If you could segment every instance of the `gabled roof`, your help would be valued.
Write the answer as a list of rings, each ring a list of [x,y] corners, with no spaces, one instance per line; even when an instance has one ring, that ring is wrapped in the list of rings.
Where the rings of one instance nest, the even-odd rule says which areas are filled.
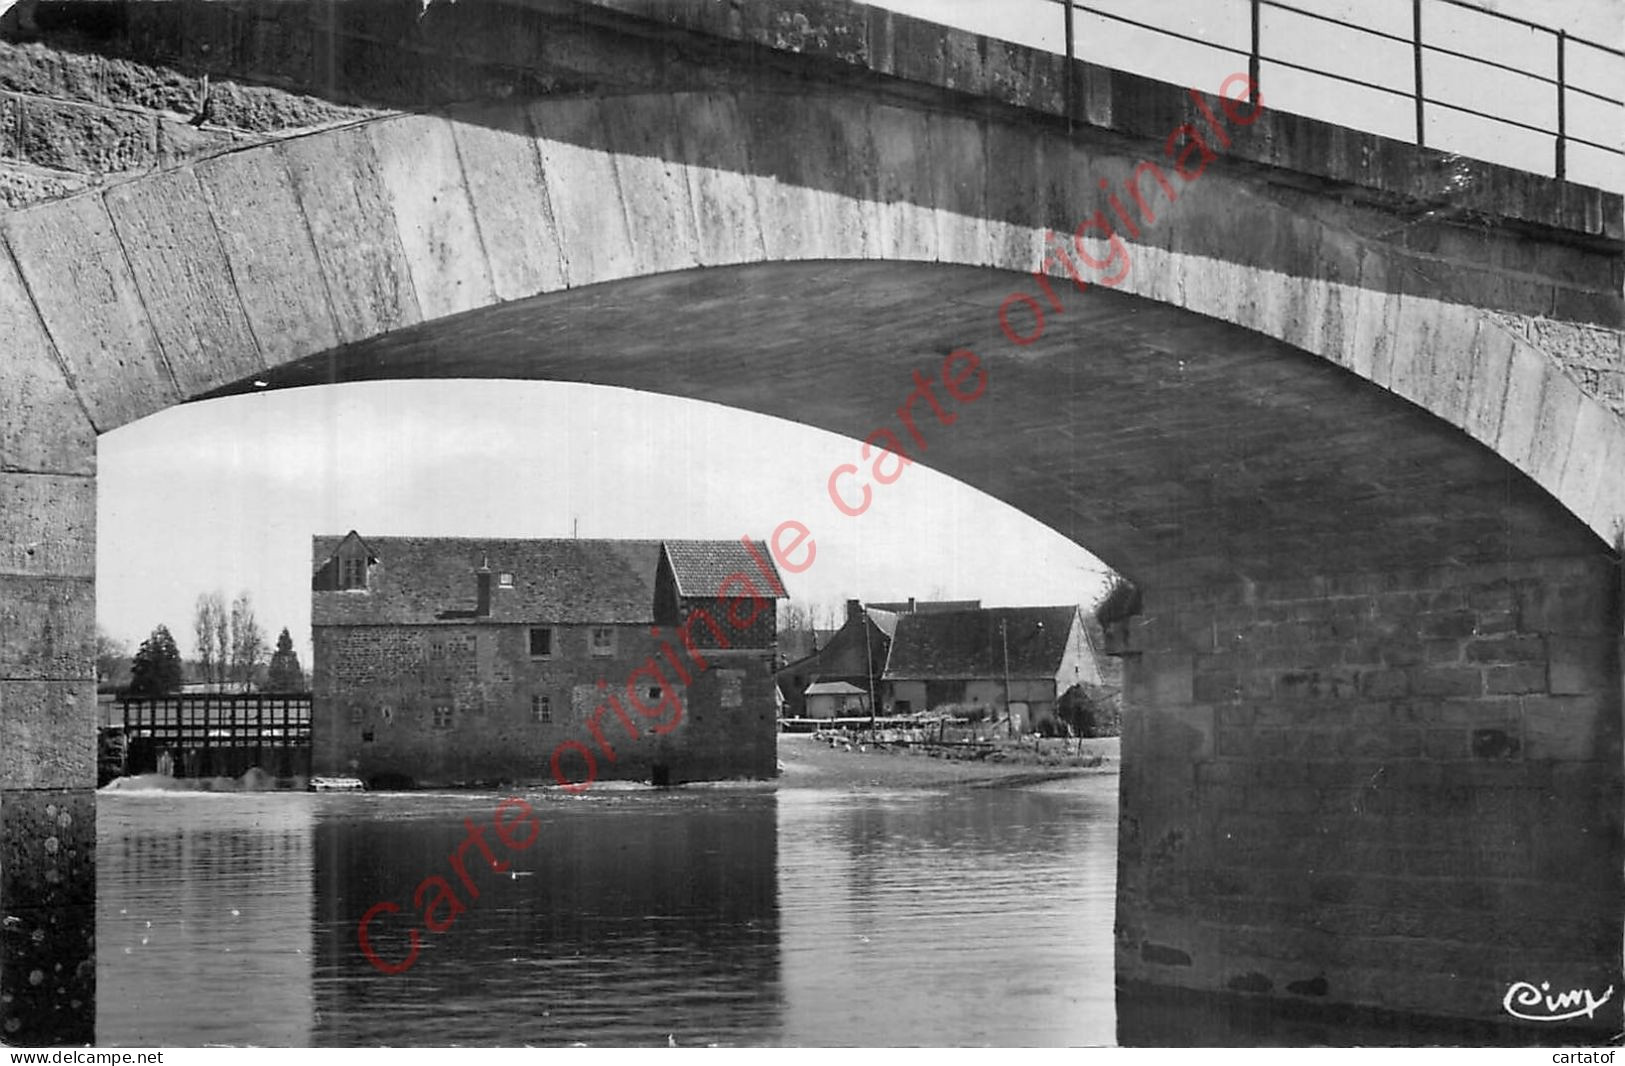
[[[864,696],[868,694],[864,690],[848,682],[842,681],[820,682],[809,685],[805,691],[805,695],[809,696],[822,695],[853,695]]]
[[[760,595],[766,598],[783,597],[783,581],[764,542],[750,542],[760,559],[755,559],[742,541],[669,540],[662,543],[681,597],[712,598],[722,595],[721,585],[733,573],[743,574]],[[728,590],[727,595],[739,596],[744,586],[735,583]],[[764,566],[771,575],[771,582],[762,572]]]
[[[896,613],[938,613],[979,609],[983,606],[978,598],[973,600],[913,601],[877,601],[870,603],[870,607]]]
[[[866,612],[870,621],[889,639],[894,637],[899,617],[898,613],[873,607],[866,607]]]
[[[655,576],[660,556],[660,541],[626,540],[374,537],[364,542],[373,556],[366,591],[317,592],[313,597],[313,625],[423,624],[473,621],[556,624],[645,624],[653,622]],[[484,563],[490,570],[490,615],[482,619],[471,617],[477,602],[477,569]],[[313,538],[313,566],[319,573],[347,537],[321,536]],[[514,575],[513,588],[499,587],[504,572]]]
[[[1008,647],[1008,676],[1026,678],[1053,677],[1062,666],[1074,622],[1079,619],[1079,608],[1074,605],[1059,606],[990,608],[977,610],[901,615],[883,676],[888,680],[953,680],[1003,677],[1006,672],[1005,646]]]

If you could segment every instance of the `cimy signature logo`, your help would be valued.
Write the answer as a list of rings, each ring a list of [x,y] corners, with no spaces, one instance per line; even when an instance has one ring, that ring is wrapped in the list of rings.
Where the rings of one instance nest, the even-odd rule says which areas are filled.
[[[1550,982],[1542,982],[1538,987],[1528,982],[1517,982],[1510,986],[1503,1000],[1503,1006],[1507,1013],[1522,1020],[1545,1022],[1565,1021],[1583,1016],[1593,1017],[1597,1009],[1609,1001],[1615,990],[1611,984],[1599,999],[1588,989],[1571,989],[1555,995],[1550,994]]]

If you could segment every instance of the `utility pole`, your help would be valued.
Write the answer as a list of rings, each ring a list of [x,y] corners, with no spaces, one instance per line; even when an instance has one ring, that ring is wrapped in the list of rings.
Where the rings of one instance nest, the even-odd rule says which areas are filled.
[[[1007,630],[1007,620],[1001,618],[1001,640],[1003,649],[1004,669],[1004,685],[1006,701],[1007,727],[1007,733],[1012,739],[1015,735],[1010,683]]]
[[[876,708],[876,697],[871,644],[869,629],[870,621],[866,607],[860,607],[860,614],[859,619],[863,638],[865,646],[868,686],[870,698],[870,716],[871,732],[875,728]]]

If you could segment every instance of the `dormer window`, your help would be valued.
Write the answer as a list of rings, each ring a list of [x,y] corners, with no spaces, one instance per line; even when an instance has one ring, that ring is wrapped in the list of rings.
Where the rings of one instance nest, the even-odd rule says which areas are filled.
[[[313,592],[336,591],[368,591],[371,566],[380,560],[353,529],[332,550],[318,565],[312,577]]]
[[[340,559],[340,589],[365,589],[367,585],[367,562],[365,556],[351,556]]]

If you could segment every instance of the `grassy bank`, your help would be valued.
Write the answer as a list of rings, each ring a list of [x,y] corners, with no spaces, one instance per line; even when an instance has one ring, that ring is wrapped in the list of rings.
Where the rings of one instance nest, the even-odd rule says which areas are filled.
[[[1079,741],[1045,741],[1035,748],[1034,741],[1004,742],[982,754],[963,748],[906,747],[841,741],[833,746],[825,740],[805,733],[779,735],[780,785],[818,787],[935,787],[1013,785],[1090,774],[1116,774],[1118,767],[1119,738],[1089,740]]]

